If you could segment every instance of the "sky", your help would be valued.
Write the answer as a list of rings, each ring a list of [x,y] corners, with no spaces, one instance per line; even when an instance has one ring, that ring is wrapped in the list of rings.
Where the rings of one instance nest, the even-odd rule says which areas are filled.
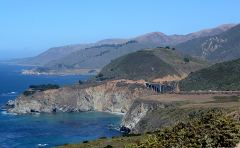
[[[150,32],[159,31],[168,34],[185,34],[207,28],[211,28],[223,24],[240,22],[239,8],[240,4],[240,0],[0,0],[0,60],[4,60],[14,58],[18,58],[34,56],[46,50],[51,47],[61,46],[70,44],[89,43],[108,38],[129,38]]]

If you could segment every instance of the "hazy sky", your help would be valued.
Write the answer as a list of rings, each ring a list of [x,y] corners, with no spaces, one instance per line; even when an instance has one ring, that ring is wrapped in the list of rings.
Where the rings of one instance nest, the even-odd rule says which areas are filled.
[[[228,23],[240,23],[240,11],[239,13],[240,0],[0,0],[0,59],[23,57],[35,55],[51,47],[69,44],[92,42],[106,38],[127,38],[132,37],[149,32],[158,31],[168,34],[185,34],[205,28],[209,28]]]

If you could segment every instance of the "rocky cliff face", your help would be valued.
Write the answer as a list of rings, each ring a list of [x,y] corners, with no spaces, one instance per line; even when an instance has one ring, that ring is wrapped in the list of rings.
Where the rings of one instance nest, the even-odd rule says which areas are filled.
[[[143,84],[135,83],[131,83],[131,84],[119,81],[104,82],[100,84],[88,85],[77,85],[69,87],[65,87],[58,89],[54,89],[41,92],[36,92],[35,94],[28,96],[21,95],[15,100],[12,106],[7,110],[10,112],[22,114],[26,113],[37,112],[67,112],[96,111],[100,111],[117,112],[126,113],[130,107],[134,99],[139,98],[137,97],[148,95],[154,93],[146,89]]]
[[[166,118],[167,113],[168,115],[168,111],[176,107],[176,103],[163,102],[155,100],[137,99],[133,101],[133,103],[126,115],[124,117],[122,121],[121,127],[122,131],[126,132],[135,133],[133,134],[143,133],[151,131],[157,131],[155,130],[164,126],[168,126],[176,122],[173,119],[168,117]]]
[[[122,130],[125,130],[125,132],[137,133],[141,133],[141,128],[138,127],[138,125],[141,121],[147,114],[147,113],[155,110],[159,108],[163,108],[167,107],[163,104],[157,101],[138,100],[137,100],[135,100],[127,113],[124,117],[121,126],[122,126]]]

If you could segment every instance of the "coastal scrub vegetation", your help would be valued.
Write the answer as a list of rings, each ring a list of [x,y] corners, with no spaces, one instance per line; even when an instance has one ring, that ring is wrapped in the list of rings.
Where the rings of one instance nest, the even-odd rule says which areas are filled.
[[[183,59],[185,63],[191,62],[189,61],[191,60],[187,57],[184,57],[184,59]]]
[[[240,58],[236,60],[230,61],[216,64],[207,68],[191,73],[190,74],[187,78],[181,81],[180,80],[179,87],[180,85],[180,90],[186,91],[190,91],[195,90],[195,91],[202,90],[207,90],[228,91],[235,91],[240,90],[240,78],[238,74],[240,73]]]
[[[103,139],[81,144],[67,144],[60,147],[73,148],[98,147],[103,147],[110,146],[115,147],[138,148],[150,148],[173,147],[235,147],[240,140],[240,122],[226,111],[221,109],[210,109],[208,110],[201,110],[194,112],[189,113],[188,117],[189,119],[184,122],[179,122],[172,126],[162,128],[157,131],[140,135],[134,135],[130,134],[126,136]]]
[[[51,89],[56,89],[60,88],[60,86],[55,84],[44,84],[42,85],[30,85],[28,90],[27,90],[22,93],[26,96],[32,95],[33,94],[37,92],[45,91]]]
[[[211,110],[206,112],[202,112],[196,115],[190,115],[190,119],[187,123],[181,122],[171,127],[164,128],[148,136],[148,138],[139,144],[129,145],[129,147],[147,148],[162,147],[234,147],[240,140],[240,123],[233,118],[234,117],[229,116],[220,110]]]

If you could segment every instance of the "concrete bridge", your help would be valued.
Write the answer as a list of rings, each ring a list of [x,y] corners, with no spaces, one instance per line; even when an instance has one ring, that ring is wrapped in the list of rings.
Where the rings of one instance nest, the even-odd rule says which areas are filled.
[[[153,83],[146,83],[146,87],[153,90],[154,91],[158,93],[166,93],[173,92],[177,89],[176,88],[174,84],[167,84]]]

